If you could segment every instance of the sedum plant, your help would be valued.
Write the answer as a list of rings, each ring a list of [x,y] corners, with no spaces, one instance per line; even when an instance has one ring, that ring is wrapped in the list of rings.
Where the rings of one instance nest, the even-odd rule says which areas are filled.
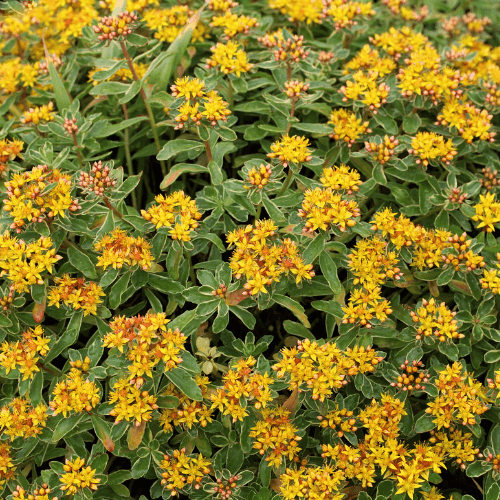
[[[248,0],[167,0],[49,0],[0,2],[0,497],[9,500],[108,499],[333,500],[497,500],[500,496],[500,298],[500,221],[498,133],[500,104],[499,14],[495,3],[462,1]]]

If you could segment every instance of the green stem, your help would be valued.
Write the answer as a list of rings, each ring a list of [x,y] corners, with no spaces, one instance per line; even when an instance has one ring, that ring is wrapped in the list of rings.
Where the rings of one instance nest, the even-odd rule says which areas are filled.
[[[126,162],[129,177],[130,176],[134,175],[133,165],[132,160],[130,148],[130,141],[129,130],[127,126],[124,131],[124,142]],[[136,190],[133,190],[131,194],[132,196],[132,203],[134,208],[138,211],[138,203]],[[125,120],[129,120],[128,110],[126,104],[122,104],[123,111]]]
[[[286,190],[289,186],[292,180],[293,176],[293,172],[289,166],[289,169],[287,177],[282,187],[277,196],[278,197],[280,197]]]
[[[161,150],[161,145],[153,113],[150,104],[148,103],[146,93],[141,83],[140,92],[141,96],[145,105],[149,120],[152,130],[158,154]],[[134,81],[140,81],[140,80],[136,72],[131,58],[126,46],[125,42],[123,40],[119,42],[123,52],[128,65],[134,79]],[[160,160],[162,175],[166,176],[168,172],[164,161]]]
[[[230,79],[228,79],[228,101],[229,107],[233,107],[234,100],[233,93],[233,88],[232,83]]]
[[[286,134],[288,134],[290,130],[292,125],[291,123],[291,119],[294,117],[296,106],[298,99],[299,98],[295,97],[292,100],[292,105],[290,115],[290,119],[288,122],[287,128],[286,130]]]
[[[204,143],[206,153],[208,161],[209,162],[213,161],[213,157],[212,154],[209,140],[205,140]]]
[[[186,251],[186,255],[189,265],[190,272],[190,276],[192,283],[193,286],[196,286],[197,281],[196,280],[196,275],[193,266],[190,253]]]
[[[73,141],[75,148],[79,164],[81,170],[83,170],[83,162],[81,154],[77,141],[76,135],[74,132],[72,135]]]
[[[255,220],[259,220],[261,214],[262,208],[262,203],[259,203],[258,207],[257,208],[256,217],[255,215]]]
[[[121,219],[123,219],[123,214],[116,209],[111,203],[108,198],[104,195],[103,198],[104,202],[109,209],[116,215]]]

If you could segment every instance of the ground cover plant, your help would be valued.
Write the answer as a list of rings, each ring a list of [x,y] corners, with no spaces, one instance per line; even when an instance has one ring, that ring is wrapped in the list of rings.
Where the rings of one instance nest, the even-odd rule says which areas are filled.
[[[500,499],[500,331],[498,316],[500,285],[500,165],[497,136],[500,106],[499,3],[452,0],[413,4],[400,0],[367,3],[350,0],[189,1],[131,0],[0,1],[0,163],[2,210],[0,218],[0,497],[11,500],[188,498],[192,499],[461,500]]]

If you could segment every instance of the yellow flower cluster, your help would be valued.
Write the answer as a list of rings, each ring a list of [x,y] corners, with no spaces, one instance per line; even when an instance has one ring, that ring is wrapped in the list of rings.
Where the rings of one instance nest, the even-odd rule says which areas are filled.
[[[256,409],[265,408],[268,402],[272,400],[270,386],[274,381],[265,371],[264,376],[251,368],[257,363],[255,359],[251,356],[246,359],[239,359],[222,378],[224,384],[209,396],[212,402],[212,409],[216,408],[225,415],[231,415],[234,423],[238,420],[243,421],[244,417],[249,415],[248,411],[241,404],[240,399],[244,397],[247,404],[251,401],[255,401],[254,405]]]
[[[486,265],[482,256],[476,254],[471,250],[469,249],[472,243],[472,239],[467,239],[467,233],[464,232],[460,237],[456,234],[448,238],[448,248],[452,248],[452,252],[442,255],[443,265],[445,269],[450,265],[454,267],[455,271],[461,271],[465,273],[482,268]]]
[[[337,405],[335,410],[329,412],[323,416],[319,416],[320,424],[321,428],[329,428],[335,431],[337,436],[341,439],[345,433],[357,432],[356,419],[354,416],[354,412],[344,408],[340,409]]]
[[[282,359],[272,367],[277,373],[278,378],[286,377],[290,390],[296,390],[300,393],[306,390],[312,390],[312,398],[322,402],[347,383],[346,377],[355,375],[359,373],[370,373],[374,371],[376,366],[383,358],[377,355],[377,352],[370,348],[356,347],[342,352],[334,343],[330,342],[320,345],[307,339],[298,342],[297,347],[286,348],[281,351]]]
[[[94,244],[94,249],[102,254],[98,258],[98,265],[105,269],[110,266],[116,269],[121,269],[124,265],[133,266],[138,265],[144,270],[148,270],[151,266],[153,259],[151,252],[151,245],[141,237],[134,238],[121,229],[117,228],[110,233],[103,236],[99,241]]]
[[[377,72],[380,77],[390,74],[397,66],[393,57],[385,57],[381,56],[379,51],[370,47],[370,45],[366,44],[357,53],[354,57],[343,66],[343,73],[346,75],[353,71],[361,70]]]
[[[336,30],[352,27],[351,26],[358,24],[358,18],[362,16],[365,17],[370,17],[375,15],[375,10],[373,10],[371,2],[361,2],[350,0],[327,0],[325,9],[327,16],[333,21]]]
[[[279,475],[280,489],[280,498],[287,500],[292,500],[306,498],[313,500],[342,500],[346,496],[340,491],[345,479],[343,471],[333,466],[326,464],[321,467],[319,466],[307,467],[305,463],[298,469],[287,468],[284,474]]]
[[[378,143],[376,142],[365,142],[365,148],[368,152],[372,154],[372,160],[381,164],[381,165],[385,165],[389,161],[390,161],[395,152],[395,148],[399,145],[399,140],[393,136],[385,135],[382,141]]]
[[[0,442],[0,486],[4,484],[8,480],[12,480],[15,476],[15,472],[16,468],[14,465],[13,457],[11,455],[11,446],[6,442]]]
[[[311,150],[307,147],[310,145],[308,139],[302,136],[293,136],[285,135],[278,141],[272,143],[270,147],[272,152],[266,155],[272,159],[277,159],[286,168],[291,163],[296,164],[305,163],[311,161],[312,157],[310,154]]]
[[[88,81],[93,83],[94,87],[103,81],[117,81],[126,83],[133,81],[133,76],[131,70],[127,67],[118,69],[115,73],[104,80],[95,80],[94,77],[97,72],[102,71],[102,68],[95,68],[88,72]],[[143,63],[138,62],[134,62],[133,65],[136,73],[139,79],[142,79],[148,69],[148,65]]]
[[[19,293],[27,291],[29,287],[34,284],[43,284],[42,274],[46,272],[52,273],[53,265],[63,257],[58,256],[53,246],[52,238],[42,236],[37,240],[30,243],[12,238],[7,232],[0,236],[0,276],[5,277],[12,282],[11,288]]]
[[[151,395],[146,391],[142,391],[133,385],[129,377],[125,378],[121,378],[113,384],[113,389],[109,394],[109,403],[114,404],[114,408],[110,411],[109,415],[114,416],[116,424],[123,420],[130,421],[134,421],[137,427],[143,423],[152,419],[152,412],[158,408],[157,402],[157,397]]]
[[[297,284],[304,279],[311,279],[315,275],[311,264],[305,264],[294,241],[288,238],[281,240],[277,239],[277,226],[270,220],[256,221],[255,226],[250,225],[236,229],[227,235],[228,248],[236,247],[230,261],[230,267],[237,280],[244,276],[246,280],[244,287],[252,296],[258,293],[268,293],[266,287],[275,282],[279,282],[281,278],[290,274],[294,275]]]
[[[324,9],[324,4],[323,0],[311,0],[307,2],[303,2],[300,0],[268,0],[268,4],[270,8],[278,10],[292,22],[305,22],[309,25],[315,23],[321,23],[325,16],[323,11]]]
[[[206,69],[217,68],[224,74],[235,74],[239,77],[243,73],[248,73],[254,65],[247,61],[247,55],[245,51],[239,48],[239,43],[229,40],[226,44],[218,43],[210,49],[213,53],[212,58],[208,58],[206,61]]]
[[[422,164],[425,168],[434,160],[442,161],[446,165],[450,165],[455,155],[457,155],[457,151],[454,147],[451,139],[445,140],[443,136],[430,132],[419,132],[413,139],[412,137],[411,147],[408,152],[418,157],[415,162],[419,165]]]
[[[500,294],[500,272],[496,269],[485,269],[484,272],[483,278],[480,279],[480,282],[483,289],[488,289],[494,294]],[[496,256],[497,260],[496,267],[500,269],[500,253],[497,253]]]
[[[54,305],[59,309],[61,302],[66,306],[70,306],[76,310],[83,309],[85,317],[90,314],[97,315],[97,306],[103,302],[100,297],[105,295],[101,287],[95,283],[86,281],[85,278],[73,278],[68,274],[64,274],[61,278],[55,277],[54,281],[56,285],[50,289],[48,296],[50,306]]]
[[[334,130],[329,136],[335,140],[341,140],[351,147],[360,136],[366,133],[370,133],[372,131],[368,127],[369,122],[358,119],[355,113],[345,109],[341,108],[332,111],[328,123],[334,125]]]
[[[309,54],[309,50],[306,50],[303,43],[304,41],[304,36],[294,35],[291,39],[290,37],[285,40],[282,30],[279,30],[273,33],[267,34],[263,37],[259,37],[258,41],[266,47],[272,49],[276,61],[281,62],[286,62],[288,69],[287,75],[289,80],[291,76],[291,67],[292,63],[297,63],[307,58]]]
[[[206,427],[208,423],[212,422],[212,416],[213,410],[202,402],[192,400],[185,395],[172,384],[169,384],[161,396],[176,396],[179,400],[179,404],[176,408],[164,409],[159,419],[165,433],[172,432],[175,427],[186,427],[190,429],[196,424]],[[210,382],[208,377],[197,375],[195,379],[196,383],[201,390],[203,399],[208,398],[208,386]]]
[[[407,414],[405,407],[405,402],[389,394],[381,394],[381,402],[373,399],[370,405],[364,408],[359,415],[359,421],[363,423],[363,427],[368,428],[368,434],[365,439],[379,442],[396,438],[399,433],[399,424],[403,416]]]
[[[310,85],[309,83],[305,83],[298,80],[289,80],[284,83],[285,91],[286,96],[292,99],[297,100],[301,95],[306,93],[309,89]]]
[[[0,347],[0,366],[5,367],[7,375],[12,370],[18,370],[23,377],[22,380],[32,379],[35,372],[41,371],[37,364],[40,356],[46,356],[49,351],[48,345],[51,340],[44,336],[44,329],[39,325],[34,328],[31,328],[22,333],[22,340],[13,342],[4,341]]]
[[[40,403],[36,407],[32,406],[28,400],[23,398],[14,398],[6,405],[0,407],[0,432],[3,432],[13,440],[17,437],[21,436],[26,439],[33,436],[36,436],[41,433],[43,428],[46,427],[47,415],[47,407]]]
[[[371,321],[375,318],[381,322],[384,322],[392,311],[390,302],[385,299],[381,296],[381,288],[367,283],[361,288],[355,288],[350,295],[347,306],[341,308],[344,313],[342,321],[345,324],[349,323],[354,324],[356,323],[367,328],[371,328]]]
[[[175,129],[180,129],[185,127],[190,121],[197,125],[201,125],[203,119],[208,122],[211,126],[215,126],[220,121],[226,122],[231,112],[227,107],[228,103],[221,98],[215,90],[206,92],[204,82],[196,78],[185,77],[183,78],[178,78],[175,83],[171,88],[173,97],[183,97],[184,101],[175,112],[174,120],[177,122]]]
[[[40,487],[38,487],[33,490],[33,494],[27,494],[26,490],[25,490],[21,486],[17,485],[15,490],[12,492],[12,496],[17,500],[49,500],[49,496],[54,490],[50,489],[46,483],[42,483]],[[57,498],[56,496],[52,499]]]
[[[450,340],[464,338],[464,334],[458,333],[458,321],[454,319],[456,313],[449,310],[444,302],[437,304],[434,298],[430,298],[430,302],[423,298],[421,307],[417,307],[416,312],[411,311],[410,314],[414,323],[418,323],[416,339],[420,340],[424,337],[430,337],[433,335],[438,341],[443,342]]]
[[[305,233],[310,233],[320,229],[325,231],[329,231],[336,226],[342,233],[356,224],[356,220],[360,215],[359,208],[355,200],[348,200],[342,199],[342,195],[337,193],[330,188],[316,188],[313,190],[308,189],[304,193],[304,198],[301,209],[299,209],[298,215],[306,220],[304,227]]]
[[[55,118],[52,112],[54,110],[54,106],[52,102],[50,102],[46,105],[43,105],[39,107],[31,108],[23,114],[20,120],[22,124],[27,124],[32,123],[36,125],[42,122],[49,122],[54,121]]]
[[[392,27],[388,31],[381,34],[376,34],[369,38],[369,41],[376,47],[382,48],[388,55],[393,57],[396,61],[404,54],[413,50],[417,50],[428,44],[428,39],[423,35],[414,31],[406,25],[400,29]]]
[[[148,313],[144,316],[138,316],[129,318],[118,316],[113,319],[110,323],[111,332],[105,335],[103,342],[103,347],[116,348],[122,353],[125,351],[126,358],[132,363],[127,367],[131,379],[136,379],[136,385],[141,386],[144,374],[152,378],[152,369],[162,360],[165,364],[165,371],[174,370],[182,361],[180,354],[185,350],[184,345],[187,339],[178,329],[167,329],[166,325],[170,320],[166,319],[165,313],[154,314]]]
[[[391,386],[396,387],[406,392],[411,392],[417,390],[425,390],[426,387],[421,384],[429,382],[429,374],[423,370],[423,362],[414,360],[410,364],[409,360],[405,360],[405,363],[401,364],[399,369],[402,374],[397,377],[396,382],[391,383]]]
[[[209,467],[211,464],[210,460],[206,459],[200,454],[198,457],[187,455],[185,448],[178,450],[174,450],[172,455],[164,455],[164,459],[160,463],[160,468],[164,471],[161,475],[163,479],[161,481],[162,486],[165,486],[173,497],[186,487],[193,486],[196,490],[200,488],[203,478],[210,473]]]
[[[321,175],[320,180],[324,187],[332,189],[334,191],[340,191],[345,192],[348,196],[359,190],[362,183],[359,172],[355,169],[351,169],[342,163],[339,168],[336,166],[324,168]]]
[[[14,220],[10,227],[19,233],[28,222],[41,222],[46,218],[50,220],[59,215],[64,218],[66,210],[73,212],[80,208],[78,200],[73,198],[71,194],[73,187],[70,175],[61,173],[58,169],[51,169],[46,165],[39,165],[31,170],[13,175],[12,180],[4,183],[7,190],[4,201],[4,210],[10,213]],[[47,187],[52,184],[51,189],[44,193]]]
[[[266,455],[265,459],[268,463],[268,466],[278,468],[285,459],[292,460],[297,456],[301,449],[297,444],[302,438],[297,434],[299,430],[292,422],[290,417],[291,415],[290,411],[282,407],[262,409],[259,419],[248,435],[255,440],[253,447],[258,450],[261,455]]]
[[[459,70],[448,67],[441,67],[441,59],[435,48],[432,45],[428,44],[413,51],[408,59],[405,59],[406,66],[400,69],[397,76],[399,80],[399,87],[403,97],[411,97],[418,95],[425,97],[429,97],[435,106],[440,101],[454,97],[460,97],[462,91],[457,89],[463,78]]]
[[[261,164],[258,168],[254,167],[248,172],[247,177],[247,181],[250,185],[245,184],[244,188],[248,190],[254,187],[258,188],[260,190],[264,188],[268,184],[269,180],[273,173],[270,164]]]
[[[148,10],[142,15],[142,19],[150,29],[156,31],[154,37],[163,42],[171,43],[175,40],[187,23],[189,19],[194,13],[187,5],[177,5],[164,9],[152,9]],[[208,35],[208,31],[206,25],[201,22],[198,22],[193,32],[191,42],[202,42]]]
[[[500,204],[496,199],[495,194],[488,192],[483,195],[479,194],[480,202],[474,206],[475,210],[475,214],[472,218],[472,220],[479,223],[477,226],[478,229],[482,228],[489,233],[493,233],[495,231],[495,227],[500,221]]]
[[[450,426],[448,432],[444,431],[438,431],[432,430],[429,442],[435,444],[434,449],[438,451],[441,454],[446,454],[448,458],[455,460],[462,470],[466,468],[466,463],[474,461],[479,453],[479,448],[475,448],[474,437],[471,433],[467,433],[460,430],[454,426]]]
[[[485,387],[468,373],[460,362],[455,362],[452,366],[448,365],[444,370],[438,372],[438,377],[435,383],[439,393],[437,397],[433,401],[428,403],[428,407],[425,411],[436,418],[432,421],[437,425],[438,430],[443,427],[448,428],[455,422],[461,423],[463,425],[472,425],[476,423],[477,417],[486,412],[489,408],[488,403],[491,401],[487,398]]]
[[[104,17],[95,25],[93,27],[94,32],[98,35],[98,39],[107,41],[117,38],[123,39],[132,33],[134,25],[138,18],[137,13],[125,11],[124,12],[120,12],[115,16],[110,16]]]
[[[11,141],[7,139],[2,139],[0,142],[0,174],[6,173],[7,169],[7,163],[13,160],[17,157],[22,158],[21,152],[23,148],[24,144],[21,140],[15,139]]]
[[[182,191],[177,191],[168,196],[158,195],[154,198],[157,204],[153,205],[147,210],[141,210],[141,215],[148,221],[156,225],[157,229],[163,227],[172,228],[169,232],[173,240],[186,241],[191,241],[192,233],[199,225],[199,221],[203,215],[199,211],[195,200],[192,199]]]
[[[230,39],[240,34],[248,34],[250,29],[259,26],[258,19],[243,15],[238,16],[229,10],[226,10],[224,14],[213,17],[209,27],[215,28],[218,27],[223,29],[223,33],[226,39]]]
[[[228,10],[229,9],[237,7],[239,4],[238,2],[231,0],[208,0],[207,5],[209,9],[215,12],[224,12]]]
[[[380,107],[387,102],[387,98],[389,94],[390,88],[385,82],[378,82],[379,78],[379,74],[375,71],[370,70],[369,72],[358,71],[352,75],[352,80],[348,80],[345,86],[340,87],[339,91],[343,96],[343,102],[354,101],[360,101],[371,110],[373,114],[377,114]]]
[[[446,101],[437,118],[436,125],[448,126],[450,130],[457,129],[461,137],[471,144],[474,139],[493,142],[496,132],[491,131],[492,125],[491,121],[493,117],[486,109],[479,109],[470,102],[452,98]]]
[[[80,490],[87,488],[91,490],[97,490],[98,485],[101,481],[101,479],[95,477],[96,471],[89,466],[84,467],[86,460],[78,457],[70,462],[67,458],[63,467],[65,472],[58,480],[63,484],[59,487],[62,491],[66,491],[66,495],[74,495]]]
[[[84,411],[89,412],[100,402],[100,397],[99,390],[94,382],[83,378],[83,372],[74,366],[65,377],[65,380],[57,383],[52,392],[52,399],[49,404],[51,409],[55,415],[62,414],[66,418],[68,413],[72,412],[79,413]]]

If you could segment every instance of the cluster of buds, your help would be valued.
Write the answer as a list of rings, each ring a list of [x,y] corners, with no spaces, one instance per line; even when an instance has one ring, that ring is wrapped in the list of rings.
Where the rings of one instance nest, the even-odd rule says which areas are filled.
[[[457,35],[459,32],[458,25],[461,19],[457,16],[451,16],[453,17],[446,18],[443,20],[441,25],[443,30],[451,37]]]
[[[38,67],[37,68],[40,74],[49,74],[49,70],[47,60],[43,60],[38,63]],[[55,68],[57,69],[62,65],[62,61],[60,57],[59,58],[56,54],[52,54],[51,56],[52,62]]]
[[[467,199],[469,195],[467,194],[469,193],[461,193],[461,192],[460,188],[453,188],[450,193],[448,197],[449,201],[453,203],[463,204]]]
[[[283,61],[288,63],[293,62],[297,63],[307,58],[310,52],[303,47],[304,36],[293,35],[293,38],[284,39],[276,36],[265,35],[264,37],[259,37],[258,41],[266,47],[274,49],[274,56],[276,61]]]
[[[130,13],[126,11],[119,13],[117,17],[109,16],[103,17],[97,25],[98,26],[93,26],[94,32],[99,35],[98,40],[112,40],[119,37],[125,37],[132,33],[132,29],[130,25],[136,21],[137,21],[138,17],[134,12]]]
[[[284,83],[285,88],[285,94],[290,98],[299,98],[301,93],[307,92],[311,84],[302,82],[298,80],[291,80]]]
[[[227,499],[231,497],[234,489],[238,487],[236,482],[239,478],[239,476],[231,476],[225,484],[221,478],[216,480],[217,484],[213,489],[213,490],[216,495],[220,495],[220,498],[223,500]]]
[[[70,366],[73,368],[77,368],[77,369],[82,371],[83,372],[87,372],[90,368],[91,359],[87,356],[86,356],[83,361],[79,360],[72,362],[70,362]]]
[[[391,136],[385,135],[382,143],[378,144],[371,142],[365,142],[365,148],[368,152],[372,154],[373,161],[378,162],[383,165],[387,163],[390,160],[394,153],[394,149],[399,145],[399,139],[395,138],[395,136]]]
[[[410,363],[407,359],[403,364],[400,365],[400,369],[403,373],[397,378],[397,382],[390,383],[392,387],[396,387],[404,391],[425,390],[423,383],[428,383],[430,378],[428,373],[422,370],[423,366],[422,361],[414,361]]]
[[[474,33],[478,34],[483,32],[485,27],[492,24],[492,20],[488,17],[484,17],[481,19],[476,16],[473,12],[469,12],[462,16],[462,22],[470,33]]]
[[[488,191],[496,188],[500,183],[500,179],[498,179],[498,170],[492,170],[490,167],[486,167],[481,170],[483,176],[480,180],[482,187]]]
[[[65,118],[63,126],[66,131],[69,135],[75,135],[78,131],[78,126],[76,125],[77,119],[75,118],[70,119],[66,118]]]
[[[226,297],[227,287],[226,288],[225,284],[220,284],[218,288],[212,291],[211,294],[215,297],[219,297],[219,298],[223,299]]]
[[[330,52],[322,51],[321,51],[318,56],[319,62],[326,64],[330,63],[335,58],[335,54],[333,52],[329,51]]]
[[[494,106],[500,106],[500,88],[495,83],[485,82],[483,86],[487,90],[486,101],[489,105]]]
[[[267,164],[262,164],[257,168],[253,168],[248,172],[248,176],[247,181],[251,186],[245,185],[244,188],[248,190],[253,187],[257,187],[259,189],[263,189],[268,183],[272,173],[271,165]]]
[[[33,494],[26,494],[26,490],[19,485],[17,485],[16,490],[12,492],[12,496],[20,500],[47,500],[49,495],[52,491],[45,482],[41,486],[33,491]],[[52,500],[58,500],[58,497],[52,497]]]
[[[356,432],[358,428],[355,426],[356,422],[356,418],[354,418],[354,412],[350,410],[344,408],[329,413],[325,416],[321,415],[317,417],[320,422],[320,426],[324,428],[328,427],[333,430],[336,430],[338,426],[340,428],[337,433],[338,437],[342,438],[345,432]]]
[[[7,311],[10,307],[13,302],[14,295],[14,291],[10,290],[8,294],[0,298],[0,307],[5,311]]]
[[[82,189],[94,192],[98,196],[103,196],[106,189],[114,187],[117,181],[110,175],[110,167],[107,165],[103,165],[101,160],[98,161],[94,163],[89,173],[85,172],[80,173],[79,185]]]
[[[461,236],[455,235],[448,238],[448,241],[453,249],[458,253],[452,254],[442,255],[442,258],[445,265],[452,265],[457,272],[459,270],[459,266],[465,264],[467,272],[485,267],[484,257],[474,254],[469,248],[473,240],[467,239],[467,233],[464,232]]]
[[[488,463],[492,463],[493,467],[493,470],[495,475],[500,473],[500,454],[496,455],[494,455],[488,450],[487,449],[484,453],[484,458]]]

